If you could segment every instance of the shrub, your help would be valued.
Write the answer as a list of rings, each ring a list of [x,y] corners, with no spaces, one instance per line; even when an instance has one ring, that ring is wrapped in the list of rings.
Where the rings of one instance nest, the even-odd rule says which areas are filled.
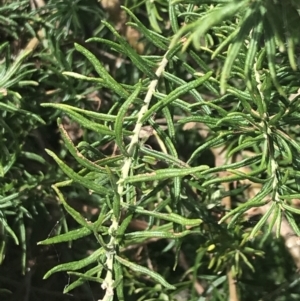
[[[279,2],[271,0],[249,1],[126,1],[121,9],[119,1],[102,1],[102,6],[91,1],[51,1],[37,10],[30,9],[27,0],[18,9],[13,2],[3,5],[4,21],[13,24],[5,33],[7,39],[18,40],[22,29],[40,40],[36,51],[28,46],[13,59],[10,52],[13,43],[3,43],[0,50],[7,55],[2,73],[2,146],[2,183],[1,218],[2,236],[9,235],[22,246],[22,270],[29,272],[26,227],[38,230],[40,221],[33,215],[41,209],[44,214],[55,212],[57,220],[64,219],[64,230],[44,240],[38,232],[39,245],[67,245],[73,249],[63,249],[63,262],[51,268],[43,278],[56,277],[58,272],[65,272],[69,277],[63,292],[79,294],[87,290],[90,295],[82,298],[93,300],[91,293],[104,300],[226,300],[269,300],[297,300],[299,296],[297,270],[300,266],[298,217],[299,209],[298,161],[299,83],[298,51],[300,26],[299,5],[296,1]],[[28,139],[34,130],[40,132],[44,122],[54,135],[53,120],[59,131],[56,146],[27,149]],[[33,160],[44,166],[40,173],[30,172],[27,160]],[[37,221],[28,227],[26,217]],[[48,207],[47,200],[55,205],[55,209]],[[24,17],[17,19],[15,10]],[[71,219],[64,215],[59,204]],[[51,184],[56,196],[49,190]],[[47,156],[41,149],[46,148]]]

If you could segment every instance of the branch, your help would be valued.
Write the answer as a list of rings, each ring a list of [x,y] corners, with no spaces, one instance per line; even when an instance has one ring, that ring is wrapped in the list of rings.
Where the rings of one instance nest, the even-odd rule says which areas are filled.
[[[132,160],[135,149],[139,142],[139,138],[140,134],[143,124],[141,121],[143,116],[147,112],[153,95],[158,84],[158,80],[161,76],[164,71],[166,66],[168,62],[167,56],[169,52],[166,52],[155,74],[157,78],[151,81],[149,85],[147,94],[146,95],[142,106],[138,114],[138,117],[128,149],[129,157],[124,158],[124,163],[121,172],[121,177],[118,183],[117,191],[120,198],[120,204],[125,203],[124,196],[124,182],[129,175],[130,168],[132,165]],[[118,242],[114,234],[118,230],[119,224],[119,216],[113,216],[111,225],[108,233],[111,235],[110,240],[107,246],[109,250],[106,255],[106,261],[107,271],[106,276],[102,285],[102,288],[106,290],[105,295],[102,301],[112,301],[114,293],[114,282],[113,275],[114,257],[117,251],[116,245],[117,247]]]

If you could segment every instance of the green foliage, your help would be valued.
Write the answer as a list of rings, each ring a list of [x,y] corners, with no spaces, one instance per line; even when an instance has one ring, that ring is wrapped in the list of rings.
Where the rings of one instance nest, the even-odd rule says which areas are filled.
[[[1,118],[0,205],[1,263],[4,259],[10,236],[14,243],[22,246],[22,273],[27,272],[28,219],[37,220],[38,213],[47,216],[53,214],[46,201],[51,200],[64,223],[64,231],[52,237],[38,235],[38,247],[68,244],[74,247],[80,245],[80,255],[69,256],[67,260],[50,268],[44,279],[66,272],[71,280],[63,289],[63,293],[91,288],[94,282],[101,291],[96,299],[107,300],[180,300],[181,294],[188,293],[186,300],[257,300],[297,300],[300,295],[296,271],[300,264],[295,246],[289,247],[288,238],[300,236],[299,211],[294,201],[300,198],[299,177],[299,66],[299,41],[300,23],[299,4],[295,1],[251,0],[189,1],[125,1],[121,9],[113,2],[79,1],[50,1],[38,9],[31,9],[28,1],[3,3],[1,23],[12,26],[0,30],[9,42],[1,41],[0,49],[3,60],[0,75]],[[57,120],[59,147],[43,142],[43,150],[35,147],[28,151],[28,138],[44,124],[48,127]],[[78,125],[83,134],[74,138],[66,125],[66,117]],[[89,214],[71,204],[76,199],[96,209],[96,213]],[[20,51],[12,50],[11,40],[19,40],[23,30],[27,33]],[[246,219],[255,208],[263,214],[254,222]],[[36,49],[24,44],[36,37],[41,40]],[[38,162],[38,172],[32,170],[25,164],[30,161]],[[129,25],[136,31],[130,36],[124,28]],[[100,103],[100,111],[93,103],[95,94]],[[141,222],[144,228],[133,226]],[[61,208],[69,217],[67,222]],[[138,246],[142,253],[134,253]]]

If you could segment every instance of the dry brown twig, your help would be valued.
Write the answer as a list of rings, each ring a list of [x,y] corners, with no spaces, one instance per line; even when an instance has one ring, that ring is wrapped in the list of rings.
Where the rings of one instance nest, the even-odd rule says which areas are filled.
[[[241,300],[239,298],[237,285],[236,281],[233,276],[232,273],[230,266],[228,266],[227,269],[227,276],[229,288],[229,301],[237,301]],[[232,163],[233,162],[228,162],[228,159],[226,155],[226,151],[223,146],[218,148],[215,148],[211,150],[213,153],[215,157],[215,165],[216,167],[225,165],[227,163]],[[221,202],[222,206],[227,210],[231,210],[231,198],[232,197],[228,196],[223,198]],[[225,182],[221,184],[226,192],[230,190],[230,186],[229,182]],[[219,178],[220,177],[228,177],[230,173],[226,171],[222,171],[218,173]],[[230,157],[229,161],[233,161]]]
[[[128,42],[130,46],[131,46],[135,49],[138,54],[142,54],[144,51],[144,44],[140,42],[139,41],[139,40],[141,36],[140,32],[134,28],[130,26],[126,26],[127,16],[124,10],[121,9],[120,2],[119,0],[101,0],[101,4],[104,10],[106,10],[108,14],[110,19],[114,24],[116,30],[120,32],[124,35]]]

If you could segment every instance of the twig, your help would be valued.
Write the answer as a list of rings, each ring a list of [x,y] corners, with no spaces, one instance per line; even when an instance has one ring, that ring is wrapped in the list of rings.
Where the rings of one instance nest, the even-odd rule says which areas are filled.
[[[187,273],[189,274],[187,275],[190,280],[193,281],[194,288],[198,294],[199,296],[203,294],[205,290],[203,286],[201,284],[197,279],[194,279],[194,277],[191,273]],[[187,271],[191,268],[190,267],[183,252],[181,250],[180,252],[178,262],[181,267],[186,271]]]
[[[235,279],[233,277],[232,272],[230,268],[231,267],[228,267],[227,274],[228,283],[229,289],[229,301],[238,301],[239,299],[239,297],[237,291],[237,287]]]
[[[149,108],[150,102],[155,91],[158,81],[164,71],[168,61],[167,57],[168,51],[164,56],[155,74],[157,78],[151,81],[149,85],[147,94],[146,95],[142,106],[139,112],[137,122],[133,131],[133,135],[127,151],[128,151],[129,156],[124,159],[124,164],[121,173],[121,177],[118,183],[117,191],[120,197],[121,204],[126,202],[123,199],[123,193],[125,188],[124,183],[129,174],[130,168],[132,164],[132,158],[137,145],[138,145],[140,133],[143,125],[142,121],[141,123],[142,118]],[[116,252],[116,248],[117,242],[116,237],[113,235],[117,230],[119,226],[119,217],[113,216],[111,221],[111,225],[109,229],[109,232],[111,236],[110,240],[107,246],[109,250],[106,254],[106,261],[107,271],[106,276],[102,285],[102,288],[106,290],[105,294],[102,301],[112,301],[114,294],[114,282],[113,275],[114,257]]]
[[[239,299],[236,282],[232,274],[230,265],[227,268],[227,275],[229,290],[229,301],[239,301]],[[225,151],[224,147],[220,147],[218,148],[212,149],[212,151],[215,157],[215,166],[222,166],[230,162],[227,162],[226,149]],[[228,196],[222,199],[222,204],[225,208],[226,210],[230,210],[231,208],[231,198],[232,197]],[[225,191],[229,191],[230,187],[228,182],[221,183],[225,190]],[[223,171],[218,173],[220,177],[225,177],[229,175],[230,174],[226,171]],[[229,160],[232,161],[231,157]],[[229,222],[228,219],[227,222]]]

